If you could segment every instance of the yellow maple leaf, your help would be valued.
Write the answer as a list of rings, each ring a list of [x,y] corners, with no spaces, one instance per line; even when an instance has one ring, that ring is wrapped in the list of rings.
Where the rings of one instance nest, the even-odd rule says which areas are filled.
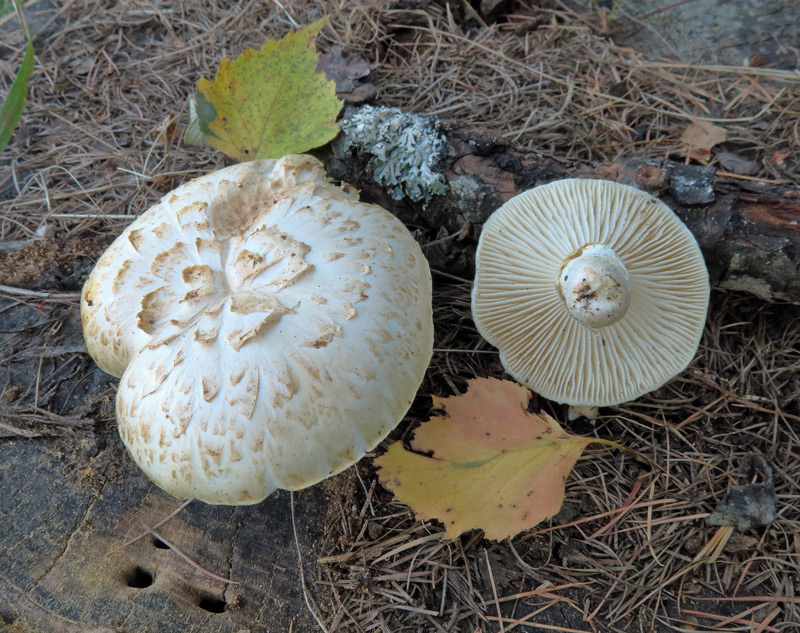
[[[381,482],[392,491],[397,499],[409,505],[420,519],[436,518],[445,525],[448,539],[472,529],[482,529],[487,538],[499,540],[529,529],[559,511],[563,502],[565,481],[586,446],[594,441],[624,449],[614,442],[570,435],[561,428],[557,421],[545,413],[531,414],[527,410],[531,392],[517,383],[488,378],[471,380],[466,394],[442,399],[434,397],[434,408],[445,410],[445,415],[432,418],[417,429],[412,446],[418,452],[434,452],[431,457],[406,450],[400,441],[392,444],[387,452],[376,460]]]
[[[318,59],[315,47],[316,36],[328,18],[323,18],[300,30],[289,34],[280,41],[268,40],[259,51],[249,48],[232,63],[223,57],[213,82],[203,78],[198,83],[193,110],[196,116],[189,124],[196,129],[186,139],[197,141],[197,126],[208,143],[230,156],[242,161],[266,158],[278,158],[287,154],[300,153],[327,143],[339,132],[336,118],[343,104],[335,95],[335,83],[326,79],[324,73],[316,71]]]

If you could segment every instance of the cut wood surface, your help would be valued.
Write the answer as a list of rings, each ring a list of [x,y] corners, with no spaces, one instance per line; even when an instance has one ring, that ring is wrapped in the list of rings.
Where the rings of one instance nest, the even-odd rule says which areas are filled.
[[[505,201],[527,189],[558,179],[574,177],[601,178],[637,186],[660,198],[676,212],[694,234],[706,258],[712,285],[721,288],[746,291],[768,301],[800,303],[800,188],[730,177],[711,167],[682,164],[674,161],[633,158],[597,165],[556,158],[504,143],[496,135],[451,121],[420,117],[445,143],[437,168],[445,177],[447,193],[414,202],[407,195],[398,200],[391,190],[378,182],[369,163],[373,156],[368,148],[344,135],[323,154],[330,175],[360,188],[362,198],[388,207],[411,226],[435,232],[438,242],[425,250],[433,266],[455,274],[472,276],[474,246],[481,224]],[[348,108],[344,121],[360,114],[359,108]],[[460,239],[441,239],[458,234]]]
[[[170,631],[215,633],[295,631],[299,633],[320,630],[305,606],[292,527],[288,493],[278,493],[259,505],[234,508],[194,503],[156,531],[208,570],[241,583],[225,584],[200,573],[150,535],[118,552],[113,550],[168,515],[181,503],[156,488],[139,472],[115,437],[83,433],[78,436],[35,440],[21,439],[0,442],[0,475],[4,493],[0,498],[0,630],[41,633],[127,633],[147,631]],[[325,503],[320,486],[302,493],[296,501],[298,534],[306,565],[314,569],[315,546],[321,537]]]

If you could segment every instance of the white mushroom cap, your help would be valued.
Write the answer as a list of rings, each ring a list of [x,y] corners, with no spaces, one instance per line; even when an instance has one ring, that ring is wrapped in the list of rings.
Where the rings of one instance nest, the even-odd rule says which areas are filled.
[[[488,219],[483,228],[476,256],[476,275],[472,297],[473,318],[482,336],[500,350],[501,362],[510,375],[548,399],[576,406],[607,406],[629,401],[659,387],[686,367],[696,352],[703,331],[709,295],[709,281],[704,259],[692,234],[669,207],[656,198],[630,186],[602,180],[565,179],[535,188],[510,199]]]
[[[103,369],[121,378],[116,404],[120,435],[136,462],[155,483],[173,495],[224,504],[257,503],[277,488],[298,489],[315,483],[350,466],[383,439],[405,414],[422,380],[432,353],[431,273],[420,248],[403,224],[380,206],[360,203],[355,195],[327,182],[322,165],[311,156],[294,155],[236,165],[191,181],[172,192],[126,228],[98,262],[84,288],[81,306],[84,335],[89,352]]]

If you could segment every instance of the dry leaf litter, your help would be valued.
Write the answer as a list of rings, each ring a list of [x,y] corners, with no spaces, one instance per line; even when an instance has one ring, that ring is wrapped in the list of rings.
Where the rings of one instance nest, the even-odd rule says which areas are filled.
[[[36,407],[23,404],[1,423],[21,435],[80,433],[90,421],[58,416],[58,386],[65,377],[85,369],[74,350],[59,348],[59,334],[90,264],[129,221],[183,181],[226,164],[220,153],[179,143],[187,117],[185,101],[200,75],[212,76],[219,60],[330,14],[318,44],[323,53],[336,46],[371,65],[368,81],[379,89],[375,103],[449,117],[493,130],[506,140],[558,156],[594,161],[634,156],[685,158],[693,150],[680,139],[698,119],[725,130],[725,142],[710,148],[709,162],[723,170],[746,169],[742,177],[788,184],[800,182],[800,77],[796,72],[767,68],[692,66],[667,60],[646,60],[548,2],[518,8],[489,25],[467,2],[300,0],[184,3],[98,1],[29,5],[36,38],[37,62],[22,123],[0,161],[0,241],[23,248],[28,264],[36,257],[49,274],[47,288],[10,253],[0,253],[1,294],[42,307],[36,327],[48,335],[48,367],[34,394],[4,393],[6,410],[35,396]],[[611,449],[591,446],[568,481],[566,504],[556,517],[529,533],[501,543],[485,542],[479,532],[446,542],[441,525],[416,523],[411,512],[378,485],[369,459],[333,481],[329,535],[316,563],[306,572],[316,614],[326,631],[508,631],[536,626],[563,631],[713,630],[787,632],[800,621],[800,606],[794,600],[800,580],[800,313],[797,306],[768,305],[739,295],[715,293],[705,336],[693,365],[667,386],[633,403],[606,410],[596,423],[566,422],[564,410],[534,398],[533,407],[542,407],[573,432],[613,439],[649,457],[649,468]],[[497,355],[476,333],[469,311],[470,282],[435,270],[436,354],[421,392],[444,396],[462,392],[469,377],[503,375]],[[693,562],[718,531],[703,522],[733,483],[748,483],[744,461],[750,453],[762,454],[773,468],[778,515],[770,526],[733,535],[712,563]],[[0,40],[0,94],[9,86],[25,45],[20,32],[6,19]],[[422,396],[390,439],[410,438],[416,423],[428,416],[428,399]]]

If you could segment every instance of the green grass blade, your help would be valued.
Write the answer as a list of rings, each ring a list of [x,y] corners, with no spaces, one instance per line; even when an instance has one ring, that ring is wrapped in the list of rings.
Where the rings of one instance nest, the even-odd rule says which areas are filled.
[[[15,6],[12,0],[0,0],[0,17],[5,16],[15,11]]]
[[[28,83],[34,69],[34,50],[26,24],[25,29],[29,38],[22,64],[12,85],[0,108],[0,153],[2,153],[21,117],[28,91]]]

